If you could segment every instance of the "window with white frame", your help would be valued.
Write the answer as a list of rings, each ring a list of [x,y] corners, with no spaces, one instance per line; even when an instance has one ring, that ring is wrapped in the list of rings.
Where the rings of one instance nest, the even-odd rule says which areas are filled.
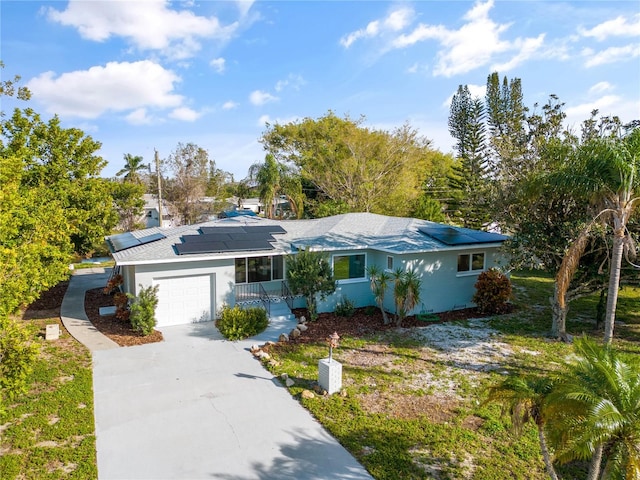
[[[366,258],[366,254],[350,254],[348,255],[337,255],[333,256],[333,268],[334,278],[338,280],[365,279]]]
[[[235,258],[235,279],[236,283],[251,283],[264,282],[274,280],[279,280],[283,279],[283,256],[263,256],[259,257]]]
[[[458,262],[457,269],[458,273],[478,272],[484,270],[485,264],[485,252],[477,252],[475,253],[467,253],[458,255]]]

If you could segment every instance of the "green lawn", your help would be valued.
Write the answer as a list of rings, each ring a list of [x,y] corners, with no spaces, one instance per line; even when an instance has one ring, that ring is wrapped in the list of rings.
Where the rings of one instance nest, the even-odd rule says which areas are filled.
[[[510,352],[498,367],[476,372],[473,357],[461,363],[456,357],[456,352],[441,352],[435,345],[427,346],[408,332],[397,332],[365,338],[342,338],[340,347],[334,351],[334,357],[343,364],[343,394],[299,400],[377,479],[494,479],[498,478],[529,479],[547,479],[540,453],[536,430],[532,427],[526,429],[521,437],[514,437],[508,421],[496,406],[483,404],[486,386],[499,382],[508,373],[549,372],[561,367],[572,346],[549,340],[546,336],[550,328],[550,298],[553,288],[552,278],[535,272],[520,272],[512,276],[518,309],[515,313],[493,319],[484,324],[500,332],[497,338]],[[297,383],[290,390],[291,395],[298,396],[317,380],[317,360],[326,355],[327,347],[323,345],[288,345],[275,348],[269,368],[277,375],[285,373]],[[640,328],[640,289],[625,288],[621,291],[617,319],[627,325],[616,327],[616,344],[625,351],[640,354],[638,335]],[[582,299],[571,306],[567,329],[573,334],[599,335],[588,321],[590,311],[595,312],[597,296]],[[559,472],[563,478],[583,479],[587,471],[584,463],[561,466]],[[476,327],[468,322],[459,322],[460,331],[469,333],[468,344],[481,343],[472,335]]]
[[[27,321],[36,329],[34,338],[42,347],[33,373],[28,393],[9,405],[4,415],[0,417],[0,476],[3,480],[16,479],[97,479],[94,425],[91,356],[87,350],[62,330],[60,340],[44,341],[44,325],[60,321],[56,318]]]

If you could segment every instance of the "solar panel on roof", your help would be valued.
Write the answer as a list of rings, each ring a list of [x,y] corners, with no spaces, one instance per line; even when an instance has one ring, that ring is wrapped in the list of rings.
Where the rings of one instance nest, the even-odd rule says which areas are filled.
[[[261,232],[259,233],[247,233],[241,234],[233,233],[229,234],[230,240],[235,241],[241,241],[246,240],[250,241],[255,240],[266,240],[275,241],[274,237],[268,232]]]
[[[258,232],[268,232],[274,234],[283,234],[287,232],[282,226],[278,225],[253,225],[251,226],[244,226],[245,230],[249,233]]]
[[[141,244],[145,244],[162,239],[166,238],[164,234],[158,232],[147,236],[138,238],[139,243]]]
[[[420,232],[429,236],[449,246],[500,242],[504,241],[508,238],[503,235],[495,233],[464,229],[446,226],[441,226],[433,227],[425,226],[417,228]]]
[[[108,240],[111,244],[113,248],[113,251],[117,252],[138,245],[139,243],[136,237],[135,237],[129,232],[111,236]]]
[[[196,243],[176,244],[175,248],[178,254],[182,255],[187,254],[216,253],[221,253],[247,251],[274,250],[274,247],[269,241],[237,241],[235,242],[222,242]]]
[[[219,252],[228,251],[227,243],[221,242],[213,242],[211,243],[195,243],[177,244],[174,246],[176,250],[179,255],[187,254],[210,253],[214,253]]]
[[[108,238],[108,240],[114,252],[121,251],[135,246],[142,245],[165,238],[167,238],[160,232],[138,238],[134,236],[131,232],[125,232],[125,233],[114,235]]]
[[[246,225],[238,226],[213,226],[201,227],[200,230],[202,234],[221,233],[253,233],[266,232],[274,234],[283,234],[287,232],[281,225]]]
[[[213,227],[201,227],[199,231],[203,234],[220,233],[235,233],[240,231],[244,231],[244,227],[240,226],[217,226]]]
[[[244,241],[235,241],[229,244],[230,251],[235,251],[258,250],[272,250],[275,248],[269,241],[263,240],[248,240]]]

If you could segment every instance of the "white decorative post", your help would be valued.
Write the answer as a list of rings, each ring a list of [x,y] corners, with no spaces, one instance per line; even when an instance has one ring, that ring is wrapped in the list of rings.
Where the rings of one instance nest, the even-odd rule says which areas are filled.
[[[342,364],[332,359],[332,354],[333,348],[337,348],[339,339],[339,337],[336,331],[327,339],[330,349],[328,358],[321,359],[318,363],[319,375],[319,384],[328,394],[332,394],[341,390],[342,386]]]

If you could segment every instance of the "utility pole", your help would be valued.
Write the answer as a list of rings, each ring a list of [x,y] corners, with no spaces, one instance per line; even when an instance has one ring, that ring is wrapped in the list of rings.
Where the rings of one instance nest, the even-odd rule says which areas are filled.
[[[159,223],[159,227],[162,228],[163,226],[163,219],[162,196],[161,178],[160,167],[160,162],[158,152],[155,148],[154,150],[155,154],[156,171],[157,175],[158,189],[158,207]]]

